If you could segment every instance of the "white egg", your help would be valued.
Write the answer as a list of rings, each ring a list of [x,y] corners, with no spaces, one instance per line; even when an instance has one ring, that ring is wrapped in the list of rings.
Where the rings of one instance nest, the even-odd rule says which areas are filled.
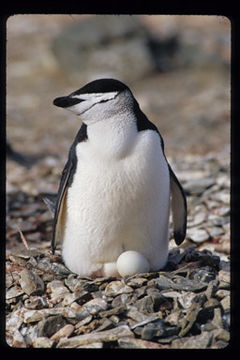
[[[150,270],[150,265],[147,259],[140,253],[136,251],[129,251],[124,252],[118,257],[117,262],[117,269],[120,275],[123,276],[130,276],[139,273],[149,272]]]

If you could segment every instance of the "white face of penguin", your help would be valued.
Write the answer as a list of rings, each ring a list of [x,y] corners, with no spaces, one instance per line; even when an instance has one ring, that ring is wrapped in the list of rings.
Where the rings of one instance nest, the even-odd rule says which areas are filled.
[[[69,107],[68,110],[69,110],[80,116],[92,109],[96,104],[101,104],[100,108],[101,108],[102,111],[109,109],[112,105],[114,106],[110,100],[112,100],[117,96],[118,92],[110,92],[106,93],[94,93],[77,95],[73,95],[72,98],[81,101],[76,104]],[[93,109],[95,114],[99,109],[99,105],[97,108]]]
[[[57,106],[65,108],[69,110],[79,116],[83,122],[87,125],[97,122],[105,118],[111,117],[117,114],[126,110],[133,102],[133,98],[130,90],[120,82],[120,86],[125,87],[119,89],[115,87],[112,89],[96,92],[88,91],[85,92],[83,88],[74,92],[67,96],[56,98],[53,103]],[[90,85],[92,83],[88,83],[85,87]],[[105,81],[105,85],[107,83],[110,81]],[[118,86],[118,82],[116,81]]]

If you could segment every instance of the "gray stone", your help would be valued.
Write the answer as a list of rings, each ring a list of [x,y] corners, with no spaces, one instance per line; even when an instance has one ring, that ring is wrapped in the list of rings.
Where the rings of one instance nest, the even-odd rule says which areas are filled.
[[[206,241],[209,240],[210,237],[208,232],[204,229],[194,228],[192,228],[187,230],[187,237],[193,241],[193,242],[197,243],[201,243]]]
[[[54,303],[58,303],[63,300],[65,295],[70,293],[66,286],[65,287],[63,281],[59,280],[53,280],[47,284],[47,293],[49,293],[51,297],[51,302]]]
[[[138,323],[144,321],[149,318],[149,316],[144,314],[141,312],[137,310],[135,306],[130,306],[129,305],[128,310],[126,313],[127,317],[128,317],[134,320]]]
[[[121,281],[111,281],[106,287],[104,292],[106,296],[112,296],[114,297],[120,294],[127,294],[133,292],[133,289],[129,286],[123,283],[125,282]]]
[[[225,297],[221,300],[221,303],[223,310],[227,312],[229,310],[230,310],[231,303],[230,300],[230,295],[229,295]]]
[[[50,337],[60,329],[67,323],[61,315],[56,315],[54,316],[50,316],[46,319],[41,320],[38,324],[39,334],[40,338],[41,336]]]
[[[54,341],[48,338],[49,337],[44,337],[42,336],[40,337],[36,337],[38,338],[34,339],[33,344],[32,344],[34,348],[51,348],[53,345]]]
[[[44,283],[42,279],[34,272],[26,269],[23,269],[20,274],[20,282],[19,280],[22,290],[28,295],[39,295],[43,293],[44,291]]]
[[[215,184],[215,179],[207,178],[201,178],[197,179],[193,179],[188,181],[184,184],[184,189],[187,194],[200,196],[205,190],[211,187]]]
[[[118,315],[124,313],[126,310],[126,306],[124,305],[118,305],[120,306],[116,306],[111,309],[105,311],[101,311],[99,314],[100,317],[108,317],[114,315]]]
[[[163,345],[155,342],[138,339],[131,337],[123,337],[119,339],[118,342],[120,348],[135,349],[162,349],[169,348],[169,346]]]
[[[171,280],[165,277],[161,276],[158,277],[160,278],[154,279],[152,281],[156,286],[159,290],[167,290],[171,288],[172,282]]]
[[[108,305],[106,300],[100,298],[97,298],[93,299],[84,304],[83,308],[84,307],[91,315],[94,315],[102,311],[107,310]]]
[[[11,346],[13,347],[22,348],[26,348],[26,342],[24,338],[20,332],[19,330],[15,330],[13,334],[13,338]]]
[[[219,281],[215,279],[215,280],[210,281],[209,283],[206,291],[205,294],[206,295],[208,299],[210,299],[215,296],[216,293],[218,289]]]
[[[194,280],[197,281],[208,283],[213,280],[214,280],[216,276],[215,272],[211,271],[211,268],[209,267],[205,267],[205,268],[193,270],[190,275],[189,277]]]
[[[16,297],[18,297],[24,294],[24,291],[20,288],[16,286],[12,286],[14,287],[9,288],[6,293],[6,300],[8,300],[12,299]]]
[[[216,292],[216,297],[220,300],[224,299],[225,297],[229,295],[229,290],[228,290],[221,289]]]
[[[59,342],[57,346],[59,348],[75,348],[80,346],[84,346],[93,343],[100,342],[104,342],[117,341],[119,338],[133,336],[133,334],[127,325],[121,325],[112,329],[99,332],[94,332],[87,334],[76,336],[66,339],[62,338]]]
[[[208,348],[211,343],[212,338],[212,334],[209,332],[205,331],[199,335],[182,338],[174,340],[173,341],[170,347],[173,349],[204,349]]]
[[[201,305],[198,303],[193,303],[191,307],[189,309],[185,317],[181,319],[180,318],[179,325],[181,326],[181,330],[178,335],[181,337],[185,336],[191,329],[197,318],[199,313],[201,310]]]
[[[141,332],[141,338],[145,340],[150,340],[154,338],[166,337],[176,335],[179,333],[180,328],[176,326],[170,326],[166,324],[164,320],[160,319],[159,319],[144,326]]]
[[[177,275],[172,279],[171,284],[171,288],[175,290],[181,290],[186,291],[199,292],[204,290],[207,288],[207,284],[196,280],[187,279]]]
[[[51,336],[51,340],[55,341],[53,342],[57,342],[62,338],[68,338],[73,332],[75,328],[74,327],[72,324],[67,324],[64,326]]]
[[[24,303],[25,308],[34,310],[35,309],[41,309],[45,307],[48,307],[48,304],[46,298],[38,296],[30,296],[30,298],[26,299]]]
[[[220,270],[218,276],[219,281],[225,282],[229,284],[230,284],[230,272],[222,270]]]
[[[103,342],[92,342],[94,343],[84,344],[86,345],[77,346],[77,348],[92,349],[99,349],[103,348]]]
[[[135,278],[131,278],[127,280],[127,285],[135,289],[136,288],[142,287],[143,286],[147,284],[147,280],[146,278],[136,277]]]

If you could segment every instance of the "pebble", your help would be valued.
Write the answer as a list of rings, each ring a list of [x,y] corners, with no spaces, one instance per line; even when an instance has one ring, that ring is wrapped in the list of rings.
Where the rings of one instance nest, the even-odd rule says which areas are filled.
[[[49,337],[50,337],[65,325],[66,321],[62,316],[63,315],[53,315],[55,316],[50,316],[46,319],[41,320],[38,324],[38,336]]]
[[[167,348],[169,347],[155,342],[142,340],[143,339],[138,339],[131,337],[122,337],[118,339],[118,343],[120,348],[135,349],[162,349]]]
[[[120,294],[126,293],[130,293],[134,290],[129,286],[124,284],[124,282],[120,281],[113,281],[108,284],[105,289],[105,295],[108,296],[116,296]]]
[[[206,349],[209,345],[210,344],[212,339],[212,335],[210,332],[204,331],[202,334],[194,336],[189,336],[191,337],[177,339],[172,341],[171,348],[174,349]]]
[[[100,298],[96,298],[94,299],[93,299],[84,304],[83,308],[87,308],[85,309],[92,315],[94,315],[98,313],[107,309],[108,305],[106,300]]]
[[[24,291],[20,288],[16,286],[15,286],[11,287],[11,288],[7,290],[6,295],[6,300],[10,300],[10,299],[18,297],[24,294]]]
[[[230,295],[228,295],[222,299],[221,302],[222,307],[224,311],[226,311],[230,310]]]
[[[201,243],[209,240],[209,234],[205,229],[201,229],[191,228],[187,230],[187,237],[193,241],[193,242],[197,243]]]
[[[75,348],[80,346],[98,342],[103,342],[101,341],[108,342],[117,341],[120,337],[124,337],[133,336],[133,334],[130,329],[127,325],[120,325],[113,329],[87,334],[72,337],[67,339],[63,338],[60,340],[57,346],[59,348]]]
[[[199,178],[197,179],[192,179],[188,181],[184,184],[184,189],[186,192],[188,194],[200,196],[205,190],[211,187],[215,184],[215,179],[213,178]]]
[[[33,347],[36,348],[50,348],[52,347],[54,342],[50,339],[47,337],[36,337],[38,338],[34,339],[33,343]]]
[[[55,342],[57,342],[62,338],[68,338],[73,332],[75,328],[72,324],[66,324],[66,325],[62,327],[62,328],[52,335],[50,339]]]
[[[44,283],[42,279],[35,273],[26,269],[25,269],[21,271],[20,276],[20,282],[19,280],[22,290],[28,295],[39,295],[43,293],[44,291]]]

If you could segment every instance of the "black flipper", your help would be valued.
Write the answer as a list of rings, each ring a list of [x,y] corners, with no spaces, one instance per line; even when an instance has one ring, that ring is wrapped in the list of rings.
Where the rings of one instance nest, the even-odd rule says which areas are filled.
[[[174,232],[174,238],[177,245],[180,245],[184,240],[186,235],[187,215],[187,204],[186,199],[183,188],[182,187],[176,176],[171,168],[169,164],[168,164],[170,176],[170,181],[171,197],[172,197],[171,201],[172,213]]]
[[[65,215],[66,207],[65,201],[67,193],[68,188],[71,186],[75,172],[77,164],[76,149],[76,145],[80,142],[87,140],[87,126],[83,123],[70,149],[69,154],[68,160],[63,170],[58,192],[55,211],[54,215],[53,232],[51,246],[53,255],[54,254],[56,243],[59,233],[60,228],[64,231],[64,219],[63,215]]]

